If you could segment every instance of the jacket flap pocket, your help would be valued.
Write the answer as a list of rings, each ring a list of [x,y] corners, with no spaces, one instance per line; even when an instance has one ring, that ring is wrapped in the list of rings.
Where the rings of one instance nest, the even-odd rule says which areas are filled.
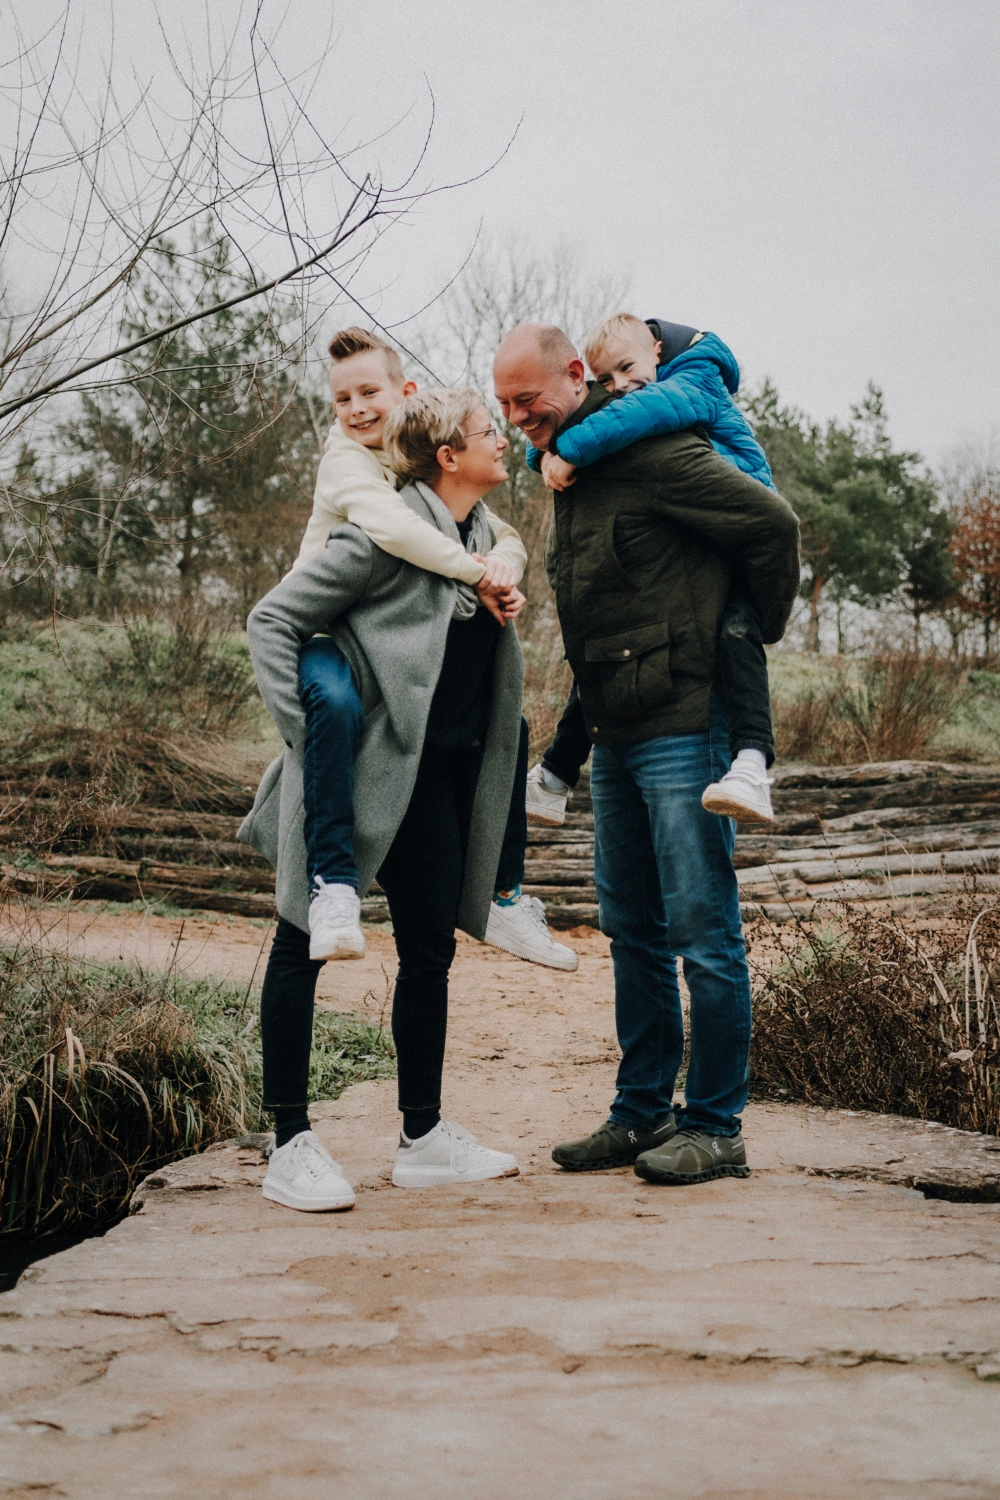
[[[663,621],[633,628],[614,635],[588,641],[585,645],[585,660],[592,662],[618,662],[631,660],[659,647],[666,647],[669,643],[669,631],[667,622]]]

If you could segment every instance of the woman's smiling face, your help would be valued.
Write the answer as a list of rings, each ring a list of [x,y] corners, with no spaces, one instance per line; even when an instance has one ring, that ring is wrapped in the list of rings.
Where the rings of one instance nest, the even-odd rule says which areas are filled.
[[[478,405],[462,427],[467,439],[464,450],[448,449],[455,462],[454,476],[461,482],[477,489],[483,494],[508,479],[503,456],[509,444],[484,406]]]

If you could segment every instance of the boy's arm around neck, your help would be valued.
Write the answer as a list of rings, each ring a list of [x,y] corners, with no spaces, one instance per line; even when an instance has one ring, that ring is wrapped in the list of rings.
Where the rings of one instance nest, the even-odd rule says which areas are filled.
[[[287,745],[301,750],[304,740],[305,721],[299,697],[298,662],[303,643],[358,601],[368,588],[376,555],[371,541],[357,528],[345,526],[327,540],[326,546],[306,563],[292,571],[253,608],[247,621],[247,635],[251,659],[260,695]]]
[[[771,644],[781,639],[798,592],[800,576],[799,553],[799,523],[789,504],[776,492],[728,463],[699,434],[683,433],[662,440],[647,461],[656,468],[659,488],[655,504],[664,518],[687,527],[726,554],[741,570],[761,619],[764,641]]]
[[[707,360],[686,367],[674,375],[612,400],[558,436],[554,447],[562,459],[578,467],[584,467],[619,451],[644,438],[683,431],[698,425],[712,426],[721,402],[730,400],[716,364]]]
[[[519,534],[511,525],[494,513],[482,501],[482,507],[495,540],[491,555],[501,558],[513,568],[516,574],[516,582],[520,583],[527,564],[527,553]]]
[[[445,577],[475,585],[483,575],[483,569],[459,543],[446,536],[412,510],[385,477],[376,454],[347,438],[329,445],[318,468],[313,509],[295,568],[320,552],[331,530],[346,521],[359,527],[376,545],[391,555]]]

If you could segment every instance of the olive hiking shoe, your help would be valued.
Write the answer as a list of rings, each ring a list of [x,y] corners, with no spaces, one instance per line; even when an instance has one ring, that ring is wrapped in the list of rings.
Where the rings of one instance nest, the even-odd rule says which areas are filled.
[[[662,1145],[644,1151],[635,1159],[634,1171],[648,1181],[678,1185],[699,1183],[726,1176],[745,1178],[751,1174],[746,1161],[745,1146],[741,1135],[725,1136],[714,1135],[693,1127],[686,1127],[674,1132]]]
[[[607,1121],[588,1137],[562,1143],[553,1149],[552,1160],[568,1171],[591,1171],[633,1165],[638,1156],[664,1144],[677,1130],[675,1118],[673,1113],[651,1130],[641,1130]]]

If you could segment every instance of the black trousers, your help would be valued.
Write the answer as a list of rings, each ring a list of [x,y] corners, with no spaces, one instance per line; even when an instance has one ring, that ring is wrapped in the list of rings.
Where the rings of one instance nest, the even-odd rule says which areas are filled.
[[[411,802],[377,877],[388,900],[399,964],[394,993],[392,1029],[397,1055],[399,1110],[417,1113],[439,1109],[447,1026],[448,975],[455,951],[455,931],[475,792],[483,754],[479,746],[460,750],[424,749]]]
[[[716,656],[719,687],[728,717],[731,755],[735,756],[741,749],[754,748],[764,752],[769,767],[774,762],[774,746],[766,656],[758,613],[744,585],[735,582],[728,594],[720,625]],[[551,743],[543,756],[543,765],[571,787],[575,786],[592,749],[575,681]]]

